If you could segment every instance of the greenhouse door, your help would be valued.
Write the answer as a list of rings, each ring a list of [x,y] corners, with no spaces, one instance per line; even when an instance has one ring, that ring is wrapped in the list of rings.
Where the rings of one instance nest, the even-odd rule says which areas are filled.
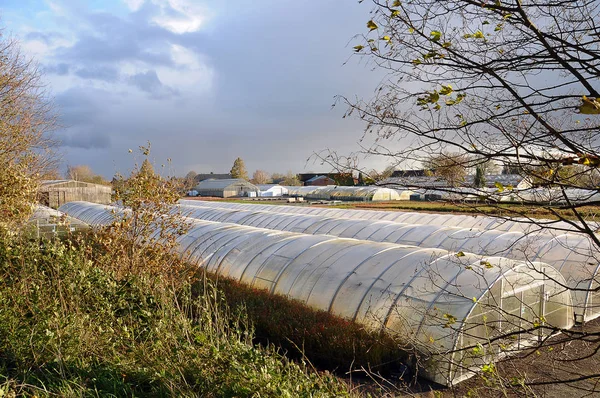
[[[543,323],[545,312],[545,305],[547,298],[545,292],[545,283],[542,279],[529,285],[518,288],[520,289],[504,291],[501,300],[500,306],[505,315],[501,326],[501,333],[505,334],[520,330],[528,330]],[[532,339],[534,335],[530,333],[519,333],[517,336],[516,348],[521,349],[523,344],[523,339],[528,340]],[[538,339],[542,338],[542,329],[539,330]]]

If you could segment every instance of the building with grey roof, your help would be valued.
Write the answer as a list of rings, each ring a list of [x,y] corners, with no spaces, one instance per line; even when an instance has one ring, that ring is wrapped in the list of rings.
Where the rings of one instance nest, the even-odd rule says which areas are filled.
[[[226,198],[228,197],[259,196],[260,189],[256,186],[243,179],[208,179],[201,182],[193,189],[198,192],[198,196],[211,197],[219,197]]]

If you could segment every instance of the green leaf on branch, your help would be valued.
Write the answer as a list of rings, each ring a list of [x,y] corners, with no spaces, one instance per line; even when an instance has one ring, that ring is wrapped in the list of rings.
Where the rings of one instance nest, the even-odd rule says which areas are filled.
[[[451,314],[447,313],[442,316],[447,320],[443,327],[446,328],[451,327],[449,326],[457,322],[457,318]]]
[[[442,88],[439,93],[442,95],[448,95],[452,93],[453,91],[452,86],[448,84],[449,85],[442,86]]]
[[[582,98],[582,105],[579,106],[579,110],[581,114],[591,114],[595,115],[600,114],[600,100],[599,102],[597,98],[588,98],[585,94]]]
[[[371,20],[367,22],[367,29],[368,27],[370,31],[377,29],[378,29],[378,25],[372,20]]]
[[[358,45],[353,47],[355,51],[355,52],[359,52],[365,47],[361,45]]]
[[[423,56],[424,59],[429,59],[434,58],[439,55],[436,51],[432,50]]]
[[[497,189],[500,193],[504,191],[505,188],[504,188],[503,184],[499,182],[495,182],[494,184]]]
[[[473,354],[474,354],[477,356],[482,356],[484,353],[484,347],[479,343],[477,343],[477,346],[473,348],[472,349]]]
[[[439,31],[432,31],[430,34],[431,40],[435,42],[438,42],[441,38],[441,32]]]

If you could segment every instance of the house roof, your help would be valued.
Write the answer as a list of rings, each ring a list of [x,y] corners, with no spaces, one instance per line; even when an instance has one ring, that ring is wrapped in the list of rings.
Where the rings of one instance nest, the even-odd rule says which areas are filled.
[[[64,179],[62,180],[43,180],[40,184],[42,188],[47,188],[53,186],[66,185],[68,184],[72,186],[73,184],[80,187],[88,187],[97,186],[110,188],[109,186],[105,185],[88,182],[73,180],[68,180]]]
[[[206,174],[198,174],[194,177],[194,181],[199,182],[210,179],[224,180],[225,179],[232,179],[232,177],[230,174],[226,173],[220,174],[208,173]]]
[[[306,182],[313,182],[318,180],[327,179],[334,181],[333,179],[325,175],[320,175],[313,177],[305,181]]]
[[[258,193],[259,188],[245,180],[241,179],[208,179],[200,182],[194,189],[198,191],[203,189],[210,190],[216,190],[225,189],[233,185],[243,185],[250,188],[254,188]]]

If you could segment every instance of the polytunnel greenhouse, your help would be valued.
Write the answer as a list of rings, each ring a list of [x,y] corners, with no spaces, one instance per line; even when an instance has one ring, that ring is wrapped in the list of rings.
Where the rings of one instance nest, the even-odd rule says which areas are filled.
[[[33,213],[28,220],[29,228],[28,232],[37,237],[48,237],[65,235],[72,232],[77,231],[84,230],[88,228],[86,224],[75,218],[68,216],[64,213],[49,207],[38,204],[35,208]]]
[[[386,201],[409,200],[411,195],[406,190],[404,195],[393,189],[385,188],[374,186],[286,186],[289,196],[301,196],[308,199],[319,200],[363,201]]]
[[[470,376],[481,366],[497,358],[501,346],[505,353],[524,347],[542,337],[546,328],[537,328],[535,335],[519,333],[517,339],[500,339],[498,344],[490,344],[490,338],[521,331],[540,323],[562,329],[573,326],[571,294],[562,287],[566,282],[553,267],[544,263],[517,261],[499,257],[484,257],[467,253],[453,253],[443,250],[335,237],[330,235],[314,235],[277,231],[228,223],[193,220],[191,229],[179,238],[178,253],[190,262],[220,275],[232,278],[248,285],[300,301],[316,309],[323,310],[358,322],[373,330],[383,330],[417,349],[423,357],[421,373],[431,380],[446,385],[454,384]],[[107,220],[117,218],[122,210],[83,202],[75,202],[61,207],[61,211],[96,226],[106,225]],[[483,347],[474,354],[473,346]]]
[[[197,206],[181,206],[183,214],[193,218],[211,221],[233,223],[255,227],[317,235],[331,235],[340,237],[441,249],[458,252],[465,251],[488,256],[500,256],[525,261],[541,261],[553,266],[563,275],[569,288],[573,290],[574,314],[578,321],[588,321],[600,316],[600,293],[595,290],[600,263],[598,259],[600,256],[591,240],[585,235],[570,233],[553,234],[540,232],[534,233],[513,232],[433,225],[424,225],[316,216],[304,214],[282,214],[263,211],[240,210]]]
[[[185,205],[212,207],[234,209],[240,209],[295,214],[309,214],[330,217],[357,219],[380,220],[412,224],[451,226],[460,226],[464,228],[474,228],[486,230],[493,229],[504,231],[510,231],[529,232],[539,230],[541,226],[564,230],[571,230],[575,229],[570,223],[552,220],[536,220],[537,226],[526,220],[513,219],[485,216],[475,216],[455,214],[440,214],[413,212],[340,209],[335,209],[319,207],[277,205],[268,205],[237,203],[199,201],[193,200],[180,200],[179,203]]]

